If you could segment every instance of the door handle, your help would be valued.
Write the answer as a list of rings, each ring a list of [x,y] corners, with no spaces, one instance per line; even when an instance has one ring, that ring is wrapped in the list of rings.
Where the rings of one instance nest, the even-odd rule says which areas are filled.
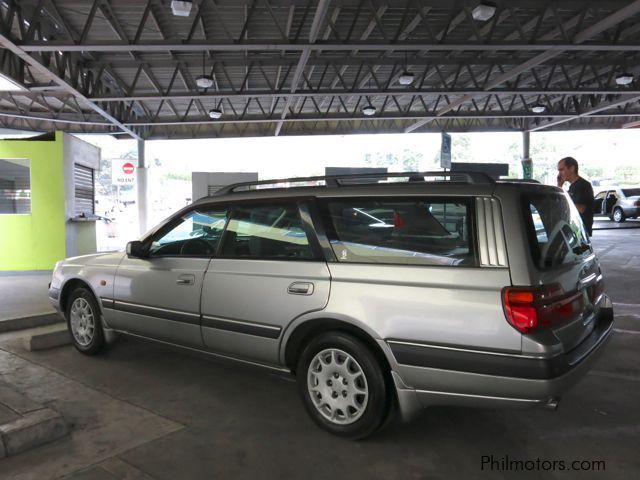
[[[309,295],[313,294],[314,288],[313,283],[305,282],[294,282],[288,286],[287,292],[290,294],[299,295]]]
[[[193,285],[195,282],[195,275],[187,274],[182,274],[184,275],[180,275],[176,281],[177,285]]]

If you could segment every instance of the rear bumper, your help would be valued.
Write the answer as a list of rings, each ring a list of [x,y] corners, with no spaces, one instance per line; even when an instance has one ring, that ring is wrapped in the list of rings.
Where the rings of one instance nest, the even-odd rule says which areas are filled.
[[[625,215],[625,216],[630,217],[640,216],[640,207],[623,207],[623,211]]]
[[[543,358],[494,352],[485,352],[460,349],[453,349],[395,341],[387,342],[397,362],[394,379],[403,417],[410,417],[417,409],[433,405],[454,405],[500,407],[517,407],[543,405],[558,397],[581,379],[587,373],[601,353],[612,332],[614,319],[613,310],[610,305],[601,309],[593,331],[582,343],[572,350],[550,358]]]

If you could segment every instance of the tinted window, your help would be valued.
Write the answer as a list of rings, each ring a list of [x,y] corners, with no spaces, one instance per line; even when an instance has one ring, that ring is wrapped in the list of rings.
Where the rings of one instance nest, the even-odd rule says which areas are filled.
[[[630,189],[622,189],[622,191],[625,197],[634,196],[640,196],[640,188],[632,188]]]
[[[529,224],[532,256],[538,267],[544,269],[575,261],[579,256],[590,253],[589,240],[578,212],[568,196],[561,194],[530,194],[525,197],[525,215]]]
[[[339,262],[355,262],[423,265],[475,265],[469,235],[470,206],[467,201],[424,199],[386,199],[382,200],[364,199],[346,199],[327,202],[323,207],[331,243]]]
[[[185,214],[174,227],[154,240],[150,248],[150,253],[157,256],[166,255],[205,256],[212,256],[215,252],[226,222],[227,211],[223,209],[219,210],[196,209]]]
[[[290,205],[266,206],[261,205],[234,208],[227,229],[221,255],[229,257],[247,257],[267,259],[313,259],[313,254],[296,205]]]
[[[27,214],[31,213],[30,164],[29,159],[0,159],[0,214]]]

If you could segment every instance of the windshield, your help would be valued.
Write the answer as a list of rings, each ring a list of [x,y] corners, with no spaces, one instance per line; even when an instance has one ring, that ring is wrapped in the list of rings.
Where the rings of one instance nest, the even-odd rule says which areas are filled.
[[[574,204],[566,194],[557,193],[551,194],[527,194],[524,199],[525,217],[528,223],[532,257],[539,269],[547,269],[575,261],[584,254],[591,252],[590,242],[579,214]]]

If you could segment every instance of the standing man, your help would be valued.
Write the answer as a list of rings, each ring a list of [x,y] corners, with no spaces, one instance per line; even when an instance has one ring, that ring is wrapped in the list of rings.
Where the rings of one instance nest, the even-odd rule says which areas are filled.
[[[594,213],[594,196],[593,189],[589,181],[584,179],[578,175],[578,162],[572,157],[565,157],[558,162],[558,186],[561,188],[565,181],[570,182],[569,193],[581,217],[589,236],[592,236],[592,229]]]

